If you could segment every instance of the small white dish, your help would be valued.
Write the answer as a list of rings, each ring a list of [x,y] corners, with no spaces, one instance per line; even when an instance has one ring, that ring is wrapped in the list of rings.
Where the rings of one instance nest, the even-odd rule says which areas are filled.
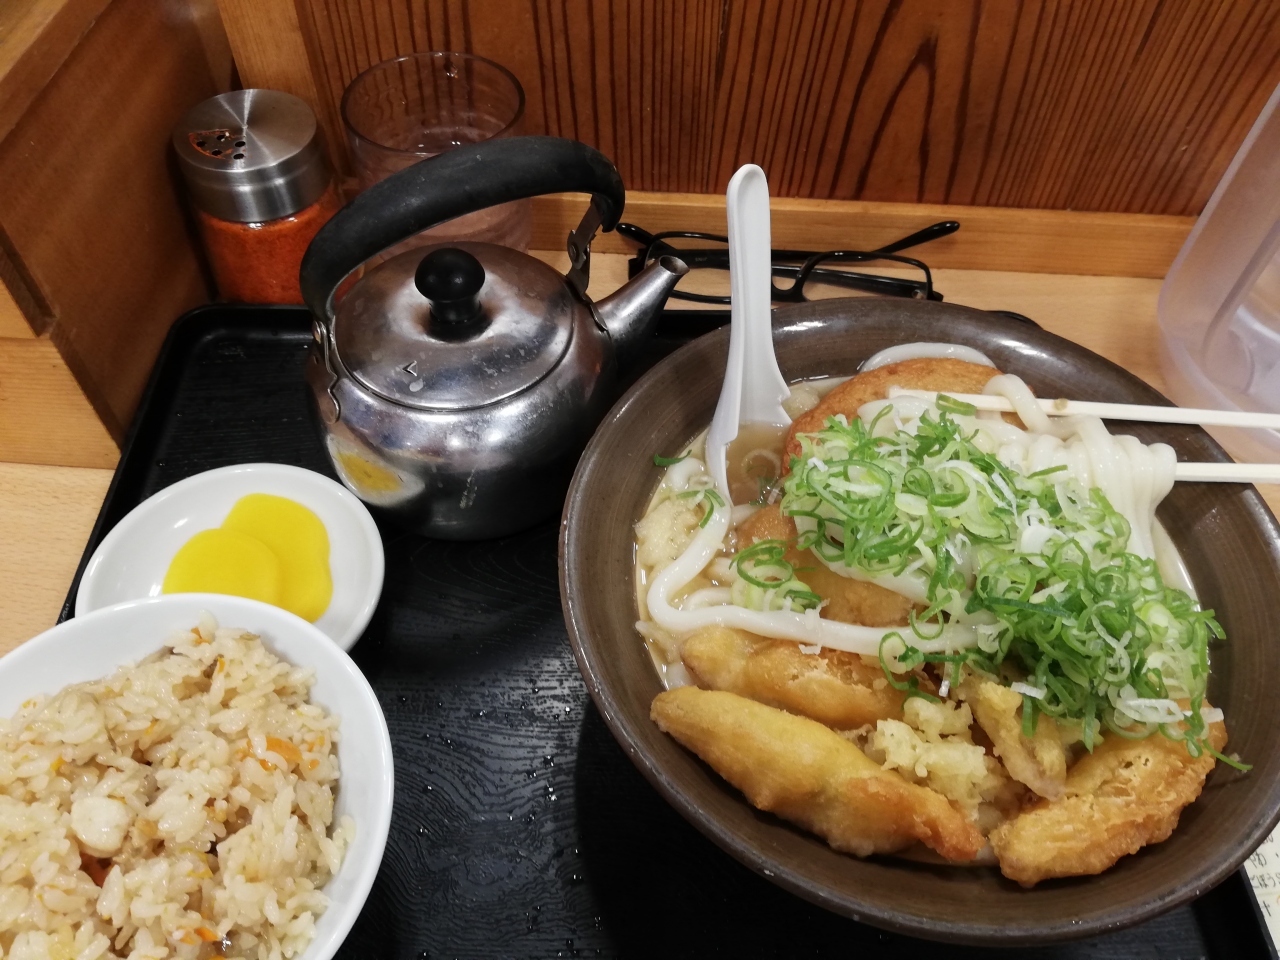
[[[333,593],[329,606],[314,625],[346,651],[352,647],[369,623],[379,598],[384,578],[384,554],[378,529],[364,504],[343,486],[314,471],[275,463],[250,463],[206,471],[173,484],[139,504],[110,531],[96,549],[80,581],[75,604],[75,616],[128,600],[159,596],[167,569],[178,550],[197,532],[220,526],[237,500],[254,492],[288,497],[315,512],[328,532]]]
[[[387,723],[376,695],[358,666],[320,631],[292,613],[258,601],[220,594],[172,594],[126,602],[72,618],[33,638],[0,659],[0,717],[10,717],[29,696],[55,693],[70,684],[102,678],[161,649],[176,631],[192,629],[204,610],[212,614],[220,626],[244,628],[260,636],[267,647],[290,663],[315,670],[311,701],[340,717],[338,746],[339,782],[335,805],[335,819],[349,813],[355,820],[355,834],[338,871],[322,889],[331,905],[316,921],[316,936],[297,960],[327,960],[336,953],[362,909],[378,871],[388,835],[394,796],[394,763]]]

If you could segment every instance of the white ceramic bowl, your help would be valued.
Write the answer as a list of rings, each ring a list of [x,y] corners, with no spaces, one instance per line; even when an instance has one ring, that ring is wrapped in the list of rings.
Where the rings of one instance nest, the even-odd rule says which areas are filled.
[[[123,601],[160,595],[166,571],[178,550],[197,532],[220,526],[236,501],[251,492],[285,496],[311,509],[325,525],[329,537],[333,595],[328,608],[314,625],[345,650],[354,645],[371,619],[384,583],[384,556],[379,532],[365,505],[345,487],[314,471],[275,463],[248,463],[206,471],[173,484],[139,504],[110,531],[96,549],[81,579],[74,609],[77,616]]]
[[[312,668],[316,676],[310,699],[341,718],[338,751],[340,775],[334,817],[351,814],[357,829],[339,870],[323,890],[331,904],[317,922],[316,937],[298,960],[327,960],[338,950],[361,910],[380,866],[390,825],[394,787],[392,750],[385,717],[370,684],[350,657],[313,626],[288,611],[253,600],[214,594],[176,594],[122,603],[65,621],[0,658],[0,716],[10,717],[28,696],[53,693],[69,684],[101,678],[160,649],[175,631],[193,627],[202,611],[210,611],[221,626],[239,626],[259,635],[271,650],[291,663]]]

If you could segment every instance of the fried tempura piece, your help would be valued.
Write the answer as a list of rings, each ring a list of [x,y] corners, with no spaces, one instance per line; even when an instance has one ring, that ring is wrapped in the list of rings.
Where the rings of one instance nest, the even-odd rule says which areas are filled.
[[[971,707],[975,720],[992,742],[996,754],[1012,777],[1030,788],[1041,797],[1057,799],[1064,795],[1067,769],[1067,758],[1056,723],[1051,717],[1042,715],[1037,718],[1036,732],[1031,739],[1022,735],[1022,695],[996,682],[975,676],[968,679],[960,686],[960,695]]]
[[[827,649],[815,654],[805,654],[795,642],[763,638],[747,632],[720,626],[709,626],[693,632],[681,647],[682,660],[702,688],[727,691],[810,718],[837,729],[851,729],[901,716],[904,693],[891,687],[877,662],[868,663],[859,655]]]
[[[651,717],[659,727],[702,758],[760,809],[769,811],[823,837],[834,849],[862,856],[897,851],[919,840],[950,860],[972,861],[984,844],[975,825],[934,790],[908,783],[895,773],[884,771],[849,741],[820,723],[730,693],[682,687],[659,694],[652,703]]]
[[[824,618],[875,627],[907,625],[912,604],[908,599],[877,584],[845,577],[830,570],[808,550],[800,551],[792,547],[783,557],[797,570],[797,576],[827,602],[819,614]],[[794,543],[797,533],[794,519],[781,514],[777,504],[761,508],[737,527],[738,545],[742,548],[764,539],[775,539]]]
[[[758,541],[768,539],[785,541],[792,544],[786,555],[786,559],[794,565],[802,565],[812,560],[816,560],[808,551],[795,550],[794,543],[798,532],[793,518],[781,515],[779,504],[773,504],[759,508],[734,528],[740,549]]]
[[[859,374],[832,390],[816,407],[794,420],[788,433],[784,453],[783,474],[787,473],[791,456],[801,454],[796,434],[821,430],[829,417],[842,413],[852,422],[861,406],[869,401],[885,399],[889,386],[899,386],[904,388],[959,393],[980,393],[988,381],[1001,372],[991,367],[948,358],[922,358],[902,361]]]
[[[1136,853],[1143,845],[1165,841],[1176,827],[1181,810],[1198,797],[1215,762],[1209,753],[1192,759],[1183,743],[1172,741],[1158,733],[1137,741],[1113,735],[1074,765],[1067,778],[1064,797],[1054,801],[1042,801],[993,831],[989,839],[1005,876],[1029,887],[1046,878],[1097,874],[1111,867],[1124,855]],[[1209,725],[1209,740],[1220,753],[1226,743],[1225,724],[1218,722]]]

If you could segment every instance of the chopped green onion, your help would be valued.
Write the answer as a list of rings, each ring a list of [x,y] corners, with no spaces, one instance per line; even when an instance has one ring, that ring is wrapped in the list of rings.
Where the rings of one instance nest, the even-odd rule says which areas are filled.
[[[945,394],[939,393],[934,404],[940,413],[970,416],[977,414],[977,408],[971,403],[959,401]]]
[[[731,589],[733,600],[737,605],[760,610],[805,610],[817,608],[823,599],[795,576],[795,567],[784,558],[789,545],[786,541],[768,539],[758,541],[735,555],[731,563],[738,576]]]
[[[668,467],[681,462],[690,456],[690,451],[679,456],[671,458],[665,457],[655,454],[653,457],[653,461],[656,466],[664,467]]]
[[[906,645],[898,632],[884,634],[878,648],[878,659],[888,683],[895,689],[907,693],[906,699],[917,697],[932,703],[940,703],[939,698],[919,689],[919,682],[916,676],[910,676],[904,681],[897,680],[887,663],[884,652],[885,643],[894,638],[905,644],[903,652],[897,659],[900,665],[907,670],[911,670],[927,659],[916,648]]]
[[[929,609],[912,615],[905,631],[922,640],[935,638],[961,616],[988,625],[975,648],[928,657],[906,644],[899,665],[962,664],[990,676],[1007,675],[1006,663],[1042,696],[1023,698],[1022,730],[1033,734],[1040,714],[1080,726],[1085,748],[1092,749],[1102,728],[1124,737],[1145,737],[1156,731],[1185,743],[1193,756],[1212,749],[1200,709],[1208,677],[1208,642],[1223,637],[1220,625],[1185,592],[1165,585],[1154,562],[1128,552],[1130,525],[1098,488],[1085,488],[1060,465],[1024,475],[982,449],[953,416],[973,414],[975,408],[940,394],[934,408],[905,428],[886,430],[883,421],[892,407],[882,407],[870,425],[840,416],[829,418],[822,430],[797,435],[801,453],[792,456],[781,503],[782,513],[805,521],[795,548],[810,549],[827,564],[844,565],[872,578],[909,575],[922,585]],[[797,579],[780,541],[764,541],[735,557],[741,594],[758,606],[766,593],[787,586],[788,607],[819,602]],[[1184,701],[1194,706],[1185,723],[1149,722],[1161,716],[1155,702]],[[881,644],[881,661],[891,685],[912,695],[928,695],[890,673]],[[1022,552],[1023,532],[1035,526],[1038,552]]]
[[[710,488],[698,488],[685,491],[676,495],[680,499],[695,499],[695,504],[706,502],[707,508],[699,524],[700,528],[706,528],[714,512],[715,507],[725,507],[725,502],[718,492]]]

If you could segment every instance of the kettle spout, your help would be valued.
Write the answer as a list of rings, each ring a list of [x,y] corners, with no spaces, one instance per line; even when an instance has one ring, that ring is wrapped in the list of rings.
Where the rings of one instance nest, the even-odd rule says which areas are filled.
[[[667,299],[681,277],[687,273],[689,268],[684,262],[674,256],[662,256],[651,263],[640,273],[618,290],[594,305],[597,319],[612,341],[620,363],[625,364],[631,352],[650,334]]]

